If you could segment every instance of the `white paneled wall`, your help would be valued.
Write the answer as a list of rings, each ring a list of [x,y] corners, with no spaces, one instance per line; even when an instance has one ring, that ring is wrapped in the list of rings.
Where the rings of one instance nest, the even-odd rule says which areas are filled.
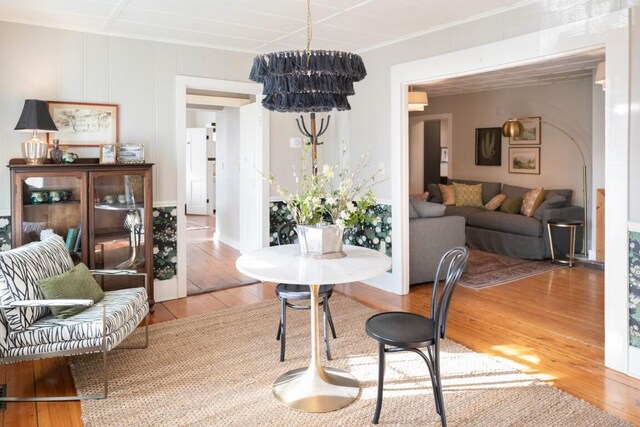
[[[247,82],[253,54],[82,33],[0,21],[0,141],[0,163],[5,166],[11,158],[21,157],[21,142],[26,139],[26,134],[13,131],[26,98],[49,100],[119,104],[120,108],[120,140],[126,142],[139,142],[144,143],[146,160],[154,163],[154,198],[156,202],[169,203],[176,201],[175,126],[175,75],[186,75]],[[272,156],[271,171],[286,183],[290,178],[290,164],[299,157],[299,152],[288,148],[289,136],[300,136],[295,125],[294,115],[273,113],[271,117],[271,142],[277,156]],[[6,214],[10,206],[8,169],[0,167],[0,214]],[[82,156],[98,156],[95,149],[75,149]],[[340,140],[332,129],[327,136]],[[328,144],[328,150],[336,145]]]

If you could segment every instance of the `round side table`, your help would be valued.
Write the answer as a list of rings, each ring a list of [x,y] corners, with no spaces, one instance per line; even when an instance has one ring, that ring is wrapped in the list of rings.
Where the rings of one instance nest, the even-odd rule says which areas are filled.
[[[575,257],[575,243],[576,229],[579,227],[584,227],[584,222],[580,220],[550,219],[547,222],[548,233],[551,252],[552,262],[568,264],[570,268],[577,261]],[[552,227],[564,228],[568,228],[570,233],[569,240],[569,253],[566,259],[557,258],[554,249],[552,234]]]

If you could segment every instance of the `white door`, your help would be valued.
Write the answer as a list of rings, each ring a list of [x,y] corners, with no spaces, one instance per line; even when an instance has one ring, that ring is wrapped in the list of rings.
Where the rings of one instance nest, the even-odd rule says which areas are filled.
[[[186,132],[186,202],[186,214],[207,215],[207,149],[206,128],[188,128]]]
[[[239,152],[240,168],[240,197],[239,201],[240,221],[239,233],[240,251],[243,253],[263,247],[266,240],[266,226],[261,219],[267,217],[261,210],[268,211],[268,185],[259,172],[268,175],[268,156],[263,154],[269,148],[264,145],[264,136],[268,128],[268,123],[263,123],[265,116],[265,111],[257,101],[251,104],[240,107],[240,148]]]

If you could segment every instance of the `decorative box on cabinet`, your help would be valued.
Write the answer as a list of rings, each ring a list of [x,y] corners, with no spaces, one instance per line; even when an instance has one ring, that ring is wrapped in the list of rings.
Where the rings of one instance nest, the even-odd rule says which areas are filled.
[[[152,164],[99,164],[97,159],[80,159],[72,164],[62,164],[26,165],[23,159],[11,159],[10,164],[12,197],[11,204],[12,226],[12,246],[16,247],[39,239],[42,230],[51,230],[65,239],[75,262],[83,262],[93,269],[133,269],[147,274],[150,302],[153,303],[153,283]],[[131,279],[124,276],[105,277],[105,289],[115,289],[128,285],[123,281]]]

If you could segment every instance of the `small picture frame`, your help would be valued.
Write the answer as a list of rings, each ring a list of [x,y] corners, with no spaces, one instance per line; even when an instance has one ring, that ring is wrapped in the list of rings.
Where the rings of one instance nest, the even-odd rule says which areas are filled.
[[[117,151],[116,160],[118,164],[137,164],[144,163],[144,145],[140,143],[117,143]]]
[[[100,164],[116,164],[116,144],[100,144],[100,155],[99,160]]]
[[[441,160],[440,158],[441,163],[448,163],[449,157],[448,147],[441,147]]]
[[[524,128],[522,134],[516,137],[510,138],[510,145],[541,145],[541,117],[528,117],[518,119],[522,124]]]
[[[475,164],[483,166],[501,166],[502,150],[501,146],[502,138],[502,127],[496,127],[494,128],[476,128],[476,153]]]
[[[540,147],[509,147],[509,173],[526,174],[540,174]]]

